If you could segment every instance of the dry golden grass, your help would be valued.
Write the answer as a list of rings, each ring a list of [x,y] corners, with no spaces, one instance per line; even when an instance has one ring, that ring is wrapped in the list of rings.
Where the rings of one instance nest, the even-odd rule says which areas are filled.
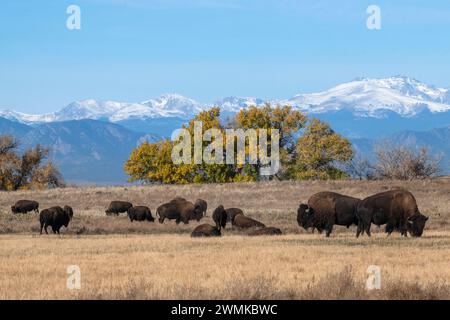
[[[448,263],[450,256],[450,233],[434,231],[419,239],[394,237],[387,239],[380,233],[371,238],[355,239],[351,234],[342,234],[329,239],[316,235],[289,235],[269,237],[250,237],[234,235],[211,239],[195,239],[182,235],[146,235],[66,236],[6,235],[0,236],[0,298],[7,299],[191,299],[345,299],[450,298],[450,270]],[[365,288],[368,265],[378,265],[382,272],[382,290],[369,292]],[[67,290],[66,285],[66,270],[68,265],[78,265],[81,269],[81,290]]]
[[[276,182],[252,184],[97,188],[72,188],[44,191],[0,193],[0,280],[0,299],[217,299],[408,299],[450,299],[450,232],[446,227],[450,217],[450,180],[442,179],[401,183],[345,181],[337,182]],[[354,196],[363,197],[396,186],[406,187],[416,195],[420,211],[431,217],[422,239],[402,238],[397,234],[387,238],[383,232],[375,232],[373,237],[356,239],[354,228],[337,227],[329,240],[322,235],[306,233],[296,225],[296,210],[299,203],[317,191],[330,190]],[[129,200],[135,204],[149,205],[154,213],[156,206],[176,196],[183,196],[189,199],[203,198],[208,201],[208,213],[220,203],[228,207],[240,207],[249,215],[271,226],[279,227],[285,234],[281,236],[246,237],[243,233],[227,229],[223,237],[214,239],[191,239],[189,234],[198,222],[177,226],[174,222],[158,223],[130,223],[126,217],[105,217],[104,211],[109,201],[118,199]],[[63,228],[61,236],[38,236],[37,214],[13,216],[9,211],[9,205],[21,198],[37,199],[43,208],[53,205],[72,205],[76,216],[67,230]],[[382,290],[366,291],[365,286],[368,265],[379,265],[382,271]],[[67,265],[79,265],[82,273],[82,289],[73,291],[66,288]],[[199,223],[211,222],[211,218],[207,217]]]

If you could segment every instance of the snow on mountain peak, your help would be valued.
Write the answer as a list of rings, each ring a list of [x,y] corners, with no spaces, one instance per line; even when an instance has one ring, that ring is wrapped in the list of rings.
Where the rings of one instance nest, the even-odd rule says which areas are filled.
[[[402,76],[378,79],[364,78],[359,78],[347,83],[340,84],[328,90],[322,92],[307,94],[299,94],[290,99],[283,100],[282,103],[291,105],[307,111],[319,113],[344,109],[350,109],[361,115],[377,116],[385,110],[392,111],[404,116],[411,116],[416,114],[426,108],[433,112],[437,112],[450,110],[450,106],[443,103],[445,101],[443,97],[446,90],[427,85],[414,79]]]
[[[365,78],[358,78],[352,81],[340,84],[321,92],[305,94],[298,94],[289,99],[269,101],[275,104],[288,104],[300,110],[311,113],[320,113],[347,109],[360,116],[371,116],[378,117],[386,111],[392,111],[404,116],[411,116],[419,113],[425,109],[435,112],[450,111],[450,90],[435,87],[405,76],[395,76],[381,79]],[[0,111],[0,117],[29,124],[46,122],[89,119],[102,119],[115,122],[131,119],[160,118],[174,117],[188,119],[201,111],[214,106],[219,106],[225,112],[235,112],[253,105],[258,106],[263,106],[266,100],[250,97],[242,97],[230,96],[211,104],[201,104],[194,100],[178,94],[165,94],[161,96],[138,103],[127,103],[112,101],[99,101],[92,99],[74,101],[59,111],[54,113],[41,115],[30,115],[10,110]]]

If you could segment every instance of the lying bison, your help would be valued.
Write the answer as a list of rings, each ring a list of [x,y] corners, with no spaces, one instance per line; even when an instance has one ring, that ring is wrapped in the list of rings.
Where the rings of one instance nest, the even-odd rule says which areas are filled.
[[[321,233],[324,229],[326,232],[326,236],[329,237],[332,231],[334,225],[340,225],[349,227],[353,224],[358,225],[358,220],[356,214],[356,209],[358,204],[361,200],[359,199],[332,192],[320,192],[311,196],[308,201],[308,205],[301,203],[297,211],[297,223],[306,230],[309,228],[316,228]]]
[[[191,237],[206,237],[221,236],[221,232],[219,228],[212,226],[208,224],[203,224],[196,227],[191,234]]]
[[[31,211],[34,211],[35,213],[39,213],[39,203],[35,201],[29,200],[18,200],[12,207],[11,205],[11,210],[13,214],[21,213],[25,214]]]
[[[242,214],[237,214],[234,218],[233,223],[232,221],[232,226],[237,228],[244,229],[255,227],[260,228],[265,228],[265,225],[262,223],[253,219]]]
[[[282,232],[279,228],[271,227],[266,227],[264,228],[250,231],[248,234],[250,236],[271,235],[281,235],[282,233]]]
[[[156,214],[159,218],[159,223],[164,223],[164,219],[175,220],[178,225],[181,222],[188,224],[190,220],[195,220],[199,221],[203,216],[203,215],[199,208],[194,206],[194,204],[184,199],[176,198],[169,202],[159,206],[157,209]]]
[[[223,206],[221,205],[219,205],[214,211],[212,215],[212,218],[215,223],[216,226],[219,230],[226,227],[227,219],[227,213]]]
[[[119,215],[119,213],[124,213],[126,212],[133,206],[132,203],[123,201],[112,201],[109,206],[105,212],[108,215],[114,214],[115,215]]]
[[[229,208],[225,210],[227,214],[227,222],[233,222],[235,216],[239,214],[244,214],[242,210],[238,208]]]
[[[73,211],[71,207],[65,205],[64,209],[58,206],[55,206],[41,211],[39,219],[40,221],[40,233],[41,235],[44,228],[46,234],[48,234],[47,228],[51,225],[53,233],[57,233],[60,234],[60,228],[63,226],[68,227],[69,223],[73,216]]]
[[[357,237],[365,232],[370,237],[370,228],[372,223],[378,226],[386,224],[386,232],[390,235],[394,230],[398,230],[402,236],[407,236],[408,231],[413,237],[419,237],[422,235],[426,222],[428,218],[420,213],[415,199],[411,192],[403,189],[397,189],[376,194],[366,198],[360,202],[357,208],[358,226],[357,233]]]
[[[154,222],[154,218],[151,213],[151,211],[148,207],[144,206],[135,206],[128,209],[127,214],[131,222],[136,221],[144,221],[146,220],[150,222]]]
[[[198,211],[202,213],[202,217],[206,215],[207,207],[207,202],[205,200],[201,199],[197,199],[194,204],[195,207]]]

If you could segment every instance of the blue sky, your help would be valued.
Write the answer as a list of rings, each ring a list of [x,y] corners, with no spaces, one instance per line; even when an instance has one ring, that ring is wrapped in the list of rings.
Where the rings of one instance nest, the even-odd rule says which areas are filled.
[[[211,102],[226,96],[254,96],[264,98],[287,98],[297,93],[324,90],[338,83],[362,76],[381,77],[400,74],[410,76],[431,84],[446,87],[450,86],[450,4],[448,0],[345,1],[257,0],[75,0],[31,1],[1,0],[0,8],[0,109],[8,108],[31,113],[53,112],[75,100],[88,98],[136,102],[167,93],[177,92],[203,102]],[[366,9],[371,3],[381,7],[382,29],[375,31],[366,29]],[[66,27],[66,9],[71,3],[81,7],[81,30],[70,31]]]

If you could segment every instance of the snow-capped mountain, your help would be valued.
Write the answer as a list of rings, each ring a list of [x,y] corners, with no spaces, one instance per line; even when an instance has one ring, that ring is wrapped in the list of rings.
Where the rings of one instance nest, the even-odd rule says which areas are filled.
[[[348,110],[359,117],[382,117],[387,112],[393,112],[403,117],[408,117],[416,115],[425,110],[435,113],[450,111],[450,90],[429,85],[408,77],[397,76],[388,78],[378,79],[360,78],[353,81],[341,84],[323,92],[298,94],[288,99],[274,100],[268,101],[274,104],[288,104],[303,111],[316,114]],[[0,117],[27,124],[86,119],[105,120],[116,123],[129,120],[169,118],[188,119],[201,111],[214,105],[221,107],[224,112],[235,112],[253,105],[260,106],[264,104],[266,100],[250,97],[227,97],[212,104],[208,103],[200,103],[192,99],[176,94],[167,94],[157,98],[138,103],[107,101],[102,102],[90,99],[73,102],[57,112],[51,114],[37,115],[30,115],[8,110],[0,112]]]
[[[118,122],[131,119],[150,118],[160,118],[175,117],[188,119],[202,110],[202,106],[195,101],[177,94],[166,94],[158,98],[138,103],[133,103],[109,101],[98,101],[91,99],[76,101],[71,103],[59,111],[54,113],[41,115],[30,115],[10,110],[0,111],[0,117],[27,124],[89,119],[94,120],[106,120],[112,122]]]
[[[341,84],[323,92],[307,94],[299,94],[290,99],[278,101],[282,104],[289,104],[297,107],[307,112],[317,113],[321,113],[346,109],[360,116],[367,116],[378,117],[387,111],[391,111],[403,116],[413,116],[426,109],[432,112],[442,112],[450,110],[449,89],[437,88],[407,77],[393,77],[382,79],[372,79],[364,78]]]

